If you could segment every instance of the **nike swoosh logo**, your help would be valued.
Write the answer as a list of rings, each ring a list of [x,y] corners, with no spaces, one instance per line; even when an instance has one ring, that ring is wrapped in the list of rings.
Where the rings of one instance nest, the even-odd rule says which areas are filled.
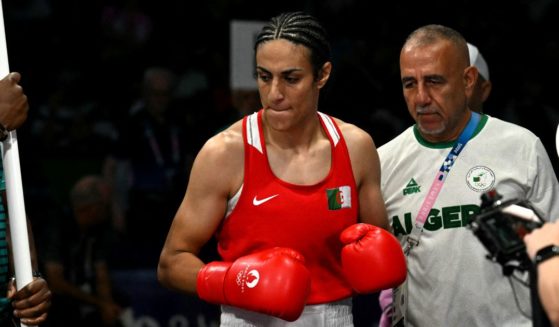
[[[254,206],[258,206],[278,196],[280,194],[276,194],[271,196],[270,196],[266,198],[259,200],[258,200],[256,195],[253,199],[253,204]]]

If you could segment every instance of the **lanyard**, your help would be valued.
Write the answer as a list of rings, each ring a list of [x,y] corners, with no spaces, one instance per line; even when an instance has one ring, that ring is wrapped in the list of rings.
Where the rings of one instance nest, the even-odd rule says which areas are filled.
[[[478,124],[482,116],[476,112],[471,112],[471,116],[467,125],[460,135],[458,139],[448,154],[436,175],[427,195],[422,204],[416,218],[415,227],[407,238],[407,243],[403,252],[407,255],[411,251],[412,247],[418,245],[420,233],[423,231],[423,227],[432,207],[433,206],[454,163],[465,146],[467,142],[471,139]]]
[[[145,127],[145,136],[147,137],[149,144],[154,156],[156,161],[159,166],[163,167],[165,163],[163,156],[161,152],[159,144],[156,139],[153,130],[148,122],[146,122]],[[180,159],[180,155],[179,142],[177,134],[177,129],[171,126],[170,131],[172,151],[172,157],[174,164],[178,163]]]

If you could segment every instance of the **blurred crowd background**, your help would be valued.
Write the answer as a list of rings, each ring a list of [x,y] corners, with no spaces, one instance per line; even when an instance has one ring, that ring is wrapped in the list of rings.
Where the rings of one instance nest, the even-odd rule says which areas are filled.
[[[559,162],[555,148],[555,133],[559,119],[559,112],[554,77],[559,75],[559,25],[559,0],[523,0],[506,2],[473,0],[443,1],[293,0],[268,2],[250,0],[160,1],[132,0],[67,1],[62,0],[11,0],[3,2],[10,70],[22,73],[22,84],[30,102],[29,118],[18,134],[26,210],[33,225],[41,265],[53,259],[52,238],[57,232],[76,222],[76,208],[69,191],[81,177],[93,175],[100,177],[107,185],[103,201],[107,208],[102,224],[110,231],[105,256],[114,278],[115,290],[123,289],[123,307],[132,307],[137,322],[141,314],[154,319],[152,326],[171,326],[171,319],[193,325],[212,325],[214,308],[158,288],[154,278],[159,253],[171,221],[184,192],[191,163],[204,141],[246,113],[259,109],[255,93],[232,89],[230,82],[230,24],[232,20],[265,21],[283,11],[304,10],[320,18],[331,36],[334,68],[332,78],[321,96],[320,110],[360,126],[369,132],[379,147],[412,123],[402,97],[398,63],[400,48],[409,32],[424,24],[439,23],[455,28],[480,49],[489,66],[493,90],[484,107],[486,113],[528,128],[542,139],[558,172]],[[373,326],[377,309],[372,300],[360,308],[358,325]],[[158,299],[174,299],[174,307],[163,306]],[[76,239],[76,252],[87,253]],[[208,247],[207,259],[216,255]],[[66,265],[85,265],[71,260]]]

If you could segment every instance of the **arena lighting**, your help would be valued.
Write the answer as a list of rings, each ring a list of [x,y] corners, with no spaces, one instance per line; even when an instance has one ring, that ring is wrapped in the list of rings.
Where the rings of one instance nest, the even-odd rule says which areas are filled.
[[[23,195],[17,138],[16,131],[9,131],[8,137],[1,143],[2,156],[6,185],[10,230],[11,246],[15,270],[16,284],[18,291],[33,280],[26,216]],[[10,73],[9,69],[2,3],[0,0],[0,75],[2,78]],[[21,323],[21,327],[25,327],[28,325]]]

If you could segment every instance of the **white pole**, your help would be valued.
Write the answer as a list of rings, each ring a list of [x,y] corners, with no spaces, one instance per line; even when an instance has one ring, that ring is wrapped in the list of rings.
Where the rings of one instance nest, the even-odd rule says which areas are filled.
[[[558,125],[556,133],[556,146],[557,154],[559,157],[559,125]]]
[[[2,160],[6,184],[11,243],[11,247],[13,255],[17,288],[19,290],[31,282],[33,278],[30,253],[24,200],[23,195],[17,138],[16,131],[10,131],[8,137],[2,144]],[[4,18],[1,0],[0,1],[0,78],[2,78],[10,73],[9,67],[4,24]],[[27,325],[21,324],[22,327]]]

